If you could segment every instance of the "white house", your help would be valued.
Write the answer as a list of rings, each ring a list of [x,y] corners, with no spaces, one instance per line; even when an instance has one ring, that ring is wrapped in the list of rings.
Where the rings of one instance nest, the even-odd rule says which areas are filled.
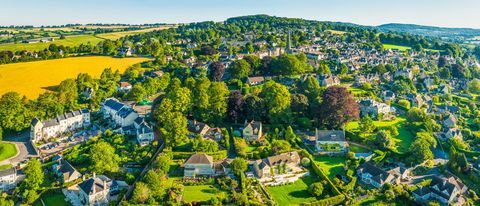
[[[245,121],[243,132],[243,137],[248,141],[258,140],[262,135],[262,124],[261,122],[257,122],[253,120],[250,122]]]
[[[52,137],[56,137],[66,132],[72,132],[90,125],[90,113],[88,109],[83,109],[70,112],[60,115],[55,118],[44,121],[43,122],[36,118],[32,119],[30,136],[32,141],[35,142],[42,140],[46,141]]]
[[[121,189],[125,189],[129,186],[125,182],[121,181],[113,181],[109,178],[103,175],[96,176],[94,173],[92,178],[85,180],[78,185],[78,198],[83,205],[108,205],[110,201],[115,200],[115,194],[118,194]]]
[[[340,130],[320,130],[316,129],[315,136],[315,147],[317,151],[317,152],[325,154],[341,153],[345,153],[348,152],[348,143],[346,140],[345,136],[345,132]]]
[[[208,176],[211,176],[215,174],[215,169],[213,159],[213,157],[205,154],[194,154],[185,162],[184,167],[184,177]]]
[[[9,169],[8,169],[0,171],[0,190],[3,191],[7,191],[15,188],[16,186],[17,176],[17,172],[15,168],[11,168]]]
[[[300,158],[299,154],[295,151],[289,152],[274,156],[271,156],[263,159],[257,160],[253,163],[253,168],[254,172],[259,178],[268,177],[272,177],[283,174],[287,174],[293,171],[293,169],[299,166],[300,162]]]

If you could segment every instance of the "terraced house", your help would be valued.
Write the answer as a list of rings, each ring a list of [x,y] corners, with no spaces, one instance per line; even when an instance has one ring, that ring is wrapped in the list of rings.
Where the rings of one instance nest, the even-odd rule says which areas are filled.
[[[88,109],[83,109],[70,112],[60,115],[55,118],[44,121],[40,121],[38,118],[34,118],[31,123],[31,130],[30,137],[33,142],[37,142],[42,140],[47,142],[50,138],[57,137],[68,132],[73,132],[79,129],[90,125],[90,113]]]

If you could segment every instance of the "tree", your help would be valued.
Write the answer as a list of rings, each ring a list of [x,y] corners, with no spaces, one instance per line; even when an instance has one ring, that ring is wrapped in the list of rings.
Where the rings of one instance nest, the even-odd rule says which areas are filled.
[[[150,190],[146,184],[142,182],[138,182],[136,185],[134,190],[133,193],[132,199],[134,202],[142,204],[146,202],[150,196]]]
[[[392,141],[388,132],[384,130],[379,130],[376,135],[374,140],[374,144],[378,147],[382,149],[385,149],[391,146]]]
[[[167,98],[169,98],[170,99],[173,106],[173,111],[177,111],[182,113],[186,113],[191,107],[191,92],[188,88],[184,87],[181,87],[175,90],[170,90],[167,94]]]
[[[291,146],[288,141],[282,140],[273,140],[271,144],[271,149],[273,153],[274,154],[278,154],[276,155],[287,152],[291,150]]]
[[[468,90],[472,93],[476,94],[480,94],[480,80],[478,79],[475,79],[471,80],[468,84]]]
[[[96,143],[91,147],[90,152],[90,159],[92,164],[92,168],[95,172],[99,173],[112,172],[116,172],[119,170],[119,166],[120,158],[115,152],[115,148],[110,145],[109,143],[103,141],[99,141],[101,142]]]
[[[300,115],[307,111],[309,107],[309,102],[308,97],[302,94],[291,94],[291,107],[294,113],[295,112],[300,114]]]
[[[146,96],[146,91],[143,86],[139,83],[136,83],[129,92],[128,94],[128,98],[133,101],[139,102],[143,100]]]
[[[464,171],[466,171],[469,165],[469,164],[465,155],[465,153],[460,153],[458,156],[458,166]]]
[[[367,133],[372,133],[376,128],[373,121],[370,117],[369,115],[364,115],[360,120],[359,125],[360,131]]]
[[[250,94],[245,96],[244,106],[243,110],[247,119],[262,120],[266,115],[266,108],[265,101],[261,98],[254,94]]]
[[[245,159],[238,157],[237,156],[230,164],[230,165],[234,174],[238,176],[239,176],[244,173],[247,169],[248,167],[248,163]]]
[[[314,183],[309,186],[309,191],[312,195],[316,197],[320,197],[323,193],[324,188],[322,183],[320,182],[316,182],[318,183]]]
[[[304,82],[302,83],[300,87],[303,93],[308,97],[310,105],[312,105],[318,102],[320,91],[321,93],[321,88],[317,79],[312,76],[308,76]]]
[[[209,90],[210,96],[210,105],[209,110],[210,114],[209,116],[211,117],[210,121],[218,124],[219,123],[223,120],[227,111],[227,100],[229,92],[229,91],[225,83],[221,82],[213,82],[210,86]]]
[[[329,64],[324,63],[326,62],[321,62],[319,65],[319,66],[317,70],[317,74],[324,75],[330,75],[331,73],[331,71],[328,65]]]
[[[301,164],[303,167],[309,167],[311,163],[310,159],[305,157],[303,159],[302,157]]]
[[[352,95],[348,92],[346,88],[333,86],[327,88],[323,95],[323,101],[321,104],[319,111],[320,122],[330,128],[340,128],[344,126],[348,122],[359,118],[359,106],[357,102],[353,99]]]
[[[33,191],[39,189],[40,185],[42,184],[44,179],[44,175],[43,170],[42,170],[40,161],[34,158],[31,158],[27,163],[27,164],[24,170],[25,175],[25,179],[24,181],[26,188]]]
[[[291,126],[288,126],[285,132],[285,140],[286,140],[291,143],[294,143],[297,138],[297,137],[293,130]]]
[[[272,73],[279,75],[286,75],[301,74],[305,73],[309,69],[306,63],[307,62],[301,62],[297,56],[288,54],[283,54],[278,57],[271,62]]]
[[[407,113],[407,121],[410,122],[423,122],[425,120],[426,116],[426,115],[425,111],[416,107],[412,107]]]
[[[157,158],[156,165],[155,167],[164,174],[166,174],[168,173],[170,169],[170,164],[171,166],[172,162],[171,158],[166,155],[159,155]]]
[[[240,91],[236,90],[230,93],[227,100],[227,112],[229,119],[235,121],[236,124],[237,122],[243,114],[243,110],[244,98]]]
[[[170,146],[177,146],[179,145],[187,140],[188,131],[187,126],[187,119],[179,112],[173,112],[170,116],[172,117],[167,121],[163,123],[164,125],[163,127],[166,144]]]
[[[199,119],[205,120],[209,119],[210,115],[209,108],[210,107],[209,94],[212,94],[209,92],[209,88],[211,84],[211,82],[206,78],[200,78],[195,81],[192,77],[192,81],[194,85],[190,90],[192,91],[192,109],[194,117],[194,118]]]
[[[439,57],[438,62],[438,67],[441,68],[447,66],[448,61],[447,60],[444,56],[440,56],[442,57]]]
[[[63,104],[67,111],[68,110],[74,110],[78,108],[77,102],[78,98],[78,92],[76,83],[74,79],[67,79],[63,81],[62,81],[58,87],[58,99],[61,104]]]
[[[291,121],[290,116],[290,107],[291,99],[290,94],[287,87],[277,83],[273,81],[269,81],[265,83],[260,95],[264,100],[267,108],[267,112],[269,119],[271,123],[288,123]]]
[[[409,152],[410,150],[410,160],[415,163],[422,163],[428,160],[432,160],[433,158],[433,154],[430,148],[430,143],[426,140],[422,138],[415,140],[410,147]]]
[[[264,57],[261,61],[260,70],[262,72],[259,72],[265,76],[266,75],[270,75],[271,73],[271,64],[273,60],[273,58],[269,56]]]
[[[451,71],[452,77],[458,78],[462,78],[466,77],[465,73],[465,69],[462,65],[457,63],[457,64],[452,65],[451,67]]]
[[[21,98],[19,94],[15,92],[6,92],[0,99],[0,126],[7,131],[9,130],[18,131],[22,130],[28,126],[31,119],[31,115],[25,106],[25,100]]]
[[[480,46],[479,47],[478,45],[474,48],[473,53],[478,59],[480,59]]]
[[[161,193],[163,190],[165,185],[164,174],[162,173],[158,173],[153,170],[149,170],[146,174],[144,178],[144,181],[147,186],[152,193],[156,195]]]
[[[230,72],[232,78],[237,79],[242,79],[248,77],[248,76],[250,72],[250,65],[246,60],[242,59],[241,59],[233,62],[229,68]]]
[[[211,63],[209,66],[209,79],[212,81],[221,81],[225,71],[224,65],[220,62],[216,62],[218,61]]]

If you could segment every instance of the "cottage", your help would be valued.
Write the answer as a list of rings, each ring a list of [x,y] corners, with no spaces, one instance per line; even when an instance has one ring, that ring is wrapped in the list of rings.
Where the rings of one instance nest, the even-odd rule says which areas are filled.
[[[357,168],[357,174],[363,183],[373,185],[373,186],[378,188],[382,187],[386,183],[392,183],[396,177],[392,174],[387,172],[371,163],[372,162],[365,162]]]
[[[253,167],[255,175],[260,178],[268,177],[272,177],[283,174],[288,174],[298,169],[295,168],[298,168],[300,163],[300,158],[299,154],[295,151],[289,152],[278,155],[265,158],[260,160],[256,160],[253,164]]]
[[[185,162],[184,167],[184,177],[191,177],[195,178],[197,176],[211,176],[215,174],[215,170],[214,166],[213,157],[210,156],[205,154],[194,154]]]
[[[261,76],[257,76],[259,77],[248,77],[247,79],[247,83],[251,86],[259,85],[264,83],[265,82],[265,78]]]
[[[326,87],[334,86],[336,85],[340,85],[340,78],[336,76],[332,75],[320,75],[319,77],[318,75],[318,80],[321,86]]]
[[[54,173],[55,173],[62,183],[67,183],[75,180],[81,177],[83,175],[77,171],[68,161],[63,158],[59,158],[55,164],[51,166]]]
[[[370,115],[368,116],[377,117],[379,115],[388,116],[386,115],[392,114],[396,112],[396,109],[384,103],[381,103],[369,98],[370,99],[365,99],[360,101],[359,103],[360,107],[360,112],[361,116]]]
[[[128,186],[125,182],[121,181],[113,181],[109,178],[103,175],[96,176],[94,173],[92,178],[85,180],[77,185],[78,189],[78,198],[83,205],[108,205],[110,201],[116,200],[115,194],[118,194],[120,190],[128,188]]]
[[[17,176],[17,172],[15,168],[8,168],[10,169],[2,170],[0,172],[0,190],[5,192],[13,189],[16,187]]]
[[[245,121],[243,132],[243,137],[248,141],[252,141],[257,140],[262,137],[262,123],[253,120],[250,122]]]
[[[72,132],[90,125],[90,113],[88,109],[83,109],[70,112],[68,112],[58,116],[55,118],[44,121],[40,121],[39,119],[35,118],[32,120],[31,125],[30,137],[33,142],[37,142],[41,140],[46,141],[53,137],[56,137],[64,133],[68,132]]]
[[[344,153],[348,152],[348,143],[346,140],[345,136],[345,132],[340,130],[320,130],[316,129],[315,134],[315,147],[318,153],[327,154]]]
[[[131,90],[132,89],[132,85],[130,83],[126,82],[120,82],[117,90],[120,92],[127,92]]]
[[[455,203],[461,205],[466,201],[463,196],[466,192],[467,188],[461,181],[461,180],[454,177],[444,177],[434,176],[431,182],[428,186],[424,187],[420,187],[416,190],[412,192],[412,194],[416,201],[420,203],[426,203],[432,200],[438,201],[443,205],[449,205]]]
[[[395,100],[396,96],[395,93],[389,90],[386,90],[382,92],[382,95],[381,95],[384,101],[391,101]]]
[[[124,56],[129,57],[127,56],[132,56],[133,50],[132,52],[132,48],[127,46],[128,47],[121,47],[118,51],[118,56]]]

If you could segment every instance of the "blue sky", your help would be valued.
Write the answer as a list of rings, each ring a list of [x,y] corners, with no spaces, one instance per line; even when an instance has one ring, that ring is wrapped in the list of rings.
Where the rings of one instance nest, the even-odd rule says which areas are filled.
[[[49,0],[24,0],[20,1],[6,1],[1,3],[0,10],[0,25],[56,25],[70,23],[128,23],[132,24],[147,23],[168,23],[193,22],[209,20],[220,21],[229,17],[256,14],[266,14],[287,17],[296,17],[317,20],[351,22],[366,25],[377,25],[387,23],[408,23],[452,27],[465,27],[480,28],[480,0],[474,0],[156,0]]]

